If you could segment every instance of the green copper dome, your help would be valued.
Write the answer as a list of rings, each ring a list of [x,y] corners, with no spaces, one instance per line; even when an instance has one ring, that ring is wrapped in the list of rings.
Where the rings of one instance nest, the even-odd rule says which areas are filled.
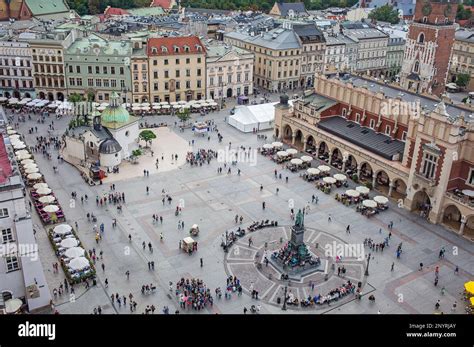
[[[101,116],[102,122],[107,123],[124,123],[128,122],[130,118],[130,114],[124,107],[120,105],[119,100],[119,95],[114,91],[111,96],[111,102],[109,106],[103,111]]]

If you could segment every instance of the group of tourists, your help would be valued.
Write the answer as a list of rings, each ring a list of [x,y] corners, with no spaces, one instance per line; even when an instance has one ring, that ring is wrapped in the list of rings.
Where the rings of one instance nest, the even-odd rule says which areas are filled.
[[[213,298],[210,289],[206,286],[202,280],[196,278],[188,279],[181,278],[181,280],[176,283],[176,290],[175,294],[178,299],[180,307],[183,309],[189,309],[200,310],[205,308],[208,303],[211,307],[213,304]]]
[[[216,151],[209,149],[200,149],[196,152],[188,152],[186,156],[186,162],[190,164],[192,166],[201,166],[205,163],[210,164],[211,159],[216,159],[218,155],[217,151]]]

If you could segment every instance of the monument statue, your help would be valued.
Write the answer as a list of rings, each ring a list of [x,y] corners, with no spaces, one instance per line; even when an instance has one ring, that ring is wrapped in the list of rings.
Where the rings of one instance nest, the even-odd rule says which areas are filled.
[[[303,214],[301,209],[300,208],[296,216],[295,221],[295,227],[300,229],[304,227],[304,214]]]

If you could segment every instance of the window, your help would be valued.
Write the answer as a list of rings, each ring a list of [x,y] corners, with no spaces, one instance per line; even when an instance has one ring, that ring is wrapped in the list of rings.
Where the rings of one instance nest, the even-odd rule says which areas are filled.
[[[388,124],[385,129],[385,134],[390,136],[391,130],[391,128]]]
[[[115,67],[111,67],[111,74],[114,75],[115,73]]]
[[[90,78],[88,80],[88,85],[89,87],[93,87],[94,85],[94,79]]]
[[[201,76],[201,69],[197,69],[197,76]]]
[[[214,85],[214,78],[212,77],[210,77],[210,84],[209,82],[210,86],[212,86]]]
[[[104,87],[108,88],[109,86],[109,80],[108,79],[104,79],[103,82]]]
[[[90,74],[94,73],[91,71],[93,71],[92,68],[92,66],[88,66],[88,73]]]
[[[164,65],[168,65],[169,63],[168,59],[165,59],[164,61]],[[155,60],[155,62],[156,62],[156,61]],[[156,65],[156,64],[155,63],[155,65]]]
[[[164,76],[165,78],[169,78],[169,72],[168,71],[164,71]]]
[[[197,63],[200,64],[201,62],[201,58],[197,58]]]
[[[179,65],[180,64],[180,60],[178,59],[176,59],[175,62],[176,65]]]
[[[420,173],[425,177],[429,179],[433,179],[434,178],[437,164],[438,158],[437,156],[429,152],[424,152],[423,160]]]
[[[175,84],[176,91],[177,90],[181,89],[180,88],[180,83],[178,80]]]
[[[407,131],[403,131],[402,136],[402,141],[406,141],[407,135]]]
[[[122,67],[120,67],[120,75],[124,75],[124,68]]]
[[[360,123],[360,113],[356,113],[356,116],[355,121],[358,123]]]
[[[158,79],[158,72],[156,71],[154,71],[153,75],[154,79]]]
[[[4,229],[1,231],[2,237],[2,243],[8,243],[14,241],[13,233],[11,229],[12,228],[6,228],[8,229]]]
[[[369,123],[369,127],[372,129],[374,129],[375,125],[375,120],[373,119],[371,119]]]
[[[186,64],[190,64],[190,58],[186,58]]]
[[[190,77],[190,69],[186,69],[186,77]]]
[[[176,78],[179,78],[180,76],[180,70],[176,70],[175,74],[176,72]]]
[[[165,82],[165,90],[169,90],[169,83],[167,82]]]
[[[96,69],[96,74],[100,74],[100,67],[98,66],[96,66],[95,71]]]
[[[474,168],[470,168],[470,171],[468,175],[468,180],[467,178],[466,184],[473,186],[474,186]]]
[[[197,80],[197,88],[201,88],[202,87],[201,82],[201,80]]]
[[[425,17],[427,16],[423,17],[422,21],[423,23],[427,23],[427,17]]]
[[[345,118],[347,114],[347,109],[345,108],[343,108],[342,113],[342,117],[344,117]]]
[[[102,87],[102,80],[100,79],[96,79],[96,86],[98,87]]]
[[[420,33],[418,37],[418,43],[424,43],[425,37],[424,33]]]
[[[413,67],[413,72],[414,72],[418,73],[419,71],[419,61],[415,61],[414,68]]]
[[[107,74],[108,72],[107,66],[103,66],[103,74]]]
[[[19,262],[17,257],[15,256],[9,256],[5,257],[5,259],[7,272],[11,272],[19,269]]]
[[[117,81],[114,79],[112,79],[111,82],[111,87],[114,88],[117,86]]]

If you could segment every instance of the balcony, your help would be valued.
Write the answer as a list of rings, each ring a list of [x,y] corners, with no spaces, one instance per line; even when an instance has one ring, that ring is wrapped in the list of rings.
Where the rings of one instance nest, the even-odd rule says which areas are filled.
[[[445,194],[446,197],[470,209],[474,209],[474,199],[462,194],[458,189],[456,189],[452,191],[447,191]]]
[[[416,172],[415,175],[415,181],[417,181],[416,183],[420,184],[420,185],[424,186],[428,185],[430,187],[435,187],[437,184],[436,180],[433,178],[429,178],[418,172]]]

